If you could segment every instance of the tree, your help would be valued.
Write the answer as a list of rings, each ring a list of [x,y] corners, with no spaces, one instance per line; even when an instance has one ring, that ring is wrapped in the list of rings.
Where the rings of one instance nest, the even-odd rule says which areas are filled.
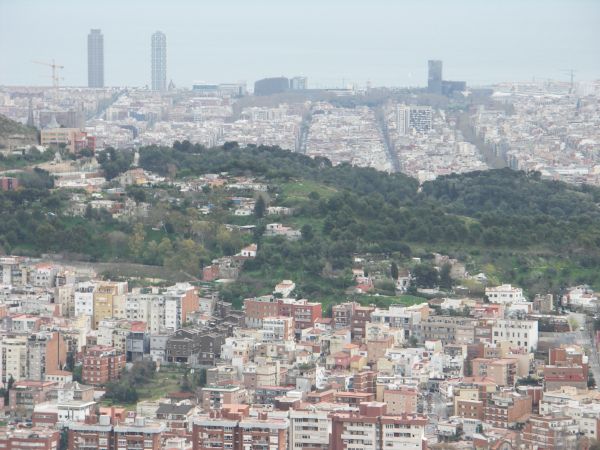
[[[418,264],[413,270],[413,277],[414,277],[416,286],[420,288],[433,288],[438,286],[439,280],[439,275],[437,270],[433,266],[426,264]]]
[[[301,234],[303,239],[309,241],[313,239],[314,237],[314,232],[312,227],[310,224],[306,224],[302,226],[301,230]]]
[[[392,262],[390,267],[391,275],[392,279],[397,280],[399,277],[399,270],[397,264],[394,262]]]
[[[254,208],[254,215],[259,219],[264,217],[265,210],[266,208],[265,201],[262,195],[261,196],[260,194],[256,200]]]
[[[439,281],[440,287],[444,288],[445,289],[451,289],[453,284],[453,281],[451,277],[451,266],[448,262],[441,267],[439,275]]]
[[[133,229],[133,233],[129,240],[129,248],[131,252],[135,259],[139,259],[142,255],[143,248],[146,234],[142,223],[136,223]]]
[[[79,365],[75,365],[72,372],[73,381],[82,382],[82,366],[81,364]]]
[[[183,392],[189,392],[192,390],[192,386],[189,379],[188,373],[187,369],[180,384],[180,390]]]

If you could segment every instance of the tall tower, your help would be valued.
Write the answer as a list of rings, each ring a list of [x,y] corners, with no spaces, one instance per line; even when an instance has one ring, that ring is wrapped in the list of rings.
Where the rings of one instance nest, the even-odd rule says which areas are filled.
[[[151,36],[151,72],[152,90],[157,91],[165,91],[167,87],[166,80],[166,65],[167,61],[166,44],[166,35],[158,30]]]
[[[104,87],[104,55],[103,36],[100,29],[92,29],[88,36],[88,87],[93,88],[100,88]]]
[[[443,64],[441,60],[428,60],[428,91],[431,93],[442,94],[442,68]]]

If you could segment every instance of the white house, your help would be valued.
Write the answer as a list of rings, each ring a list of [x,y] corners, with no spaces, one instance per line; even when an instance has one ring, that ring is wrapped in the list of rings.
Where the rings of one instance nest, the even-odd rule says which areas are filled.
[[[523,292],[521,288],[514,287],[509,284],[504,284],[499,286],[486,288],[485,293],[491,303],[499,303],[503,304],[518,303],[522,303],[527,301],[523,295]]]
[[[526,320],[518,320],[500,319],[493,322],[492,329],[492,343],[497,344],[501,342],[506,341],[510,343],[511,347],[518,347],[532,352],[536,350],[538,342],[538,321]]]

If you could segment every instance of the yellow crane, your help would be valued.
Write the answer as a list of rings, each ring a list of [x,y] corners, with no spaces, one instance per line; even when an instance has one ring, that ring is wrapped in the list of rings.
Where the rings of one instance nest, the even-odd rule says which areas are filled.
[[[54,58],[51,63],[43,61],[31,61],[34,63],[51,67],[52,71],[52,75],[53,85],[54,88],[58,89],[59,85],[59,80],[61,79],[59,75],[58,70],[64,69],[64,66],[55,63]]]

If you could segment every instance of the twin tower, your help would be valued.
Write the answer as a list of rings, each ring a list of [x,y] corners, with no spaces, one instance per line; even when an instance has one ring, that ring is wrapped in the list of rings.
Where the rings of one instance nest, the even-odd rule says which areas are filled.
[[[93,88],[104,88],[104,39],[100,29],[92,29],[88,36],[88,87]],[[157,31],[151,36],[151,84],[152,90],[159,91],[163,91],[167,90],[166,75],[167,57],[166,36],[163,32]]]

